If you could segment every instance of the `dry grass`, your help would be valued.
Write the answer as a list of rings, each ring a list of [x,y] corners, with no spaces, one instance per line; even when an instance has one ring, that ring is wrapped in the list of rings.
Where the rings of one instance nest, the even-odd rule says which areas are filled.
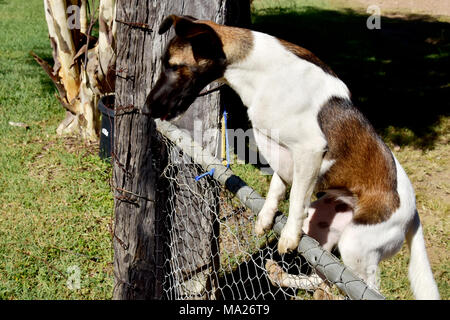
[[[439,128],[440,134],[433,149],[424,151],[410,146],[400,147],[390,143],[392,149],[407,173],[415,188],[418,210],[424,230],[424,234],[428,253],[433,272],[443,299],[449,299],[450,295],[449,260],[450,262],[449,246],[450,230],[449,226],[450,208],[450,167],[449,163],[450,155],[450,117],[443,117],[437,127]],[[393,258],[382,263],[382,289],[389,298],[398,299],[413,299],[407,280],[407,264],[409,253],[405,245],[400,253]],[[404,133],[408,135],[408,130],[404,129]]]

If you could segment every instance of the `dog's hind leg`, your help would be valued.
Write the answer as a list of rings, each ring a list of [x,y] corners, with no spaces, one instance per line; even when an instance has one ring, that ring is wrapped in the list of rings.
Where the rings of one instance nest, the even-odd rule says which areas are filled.
[[[378,290],[378,286],[379,280],[377,271],[379,262],[382,260],[382,254],[385,246],[390,245],[389,241],[384,241],[383,237],[389,238],[389,231],[384,234],[379,231],[378,226],[369,225],[367,226],[350,223],[343,232],[339,241],[338,246],[344,264],[356,273],[373,289]],[[374,237],[379,238],[376,241]]]
[[[283,198],[285,194],[287,186],[283,180],[279,177],[277,173],[274,173],[270,183],[269,191],[266,197],[266,200],[262,209],[258,214],[258,217],[255,226],[255,231],[257,235],[262,235],[271,228],[276,211],[277,212],[279,203]]]

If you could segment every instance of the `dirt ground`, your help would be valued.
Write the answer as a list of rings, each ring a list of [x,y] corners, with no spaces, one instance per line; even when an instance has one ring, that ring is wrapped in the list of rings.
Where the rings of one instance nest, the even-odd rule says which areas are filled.
[[[367,8],[372,5],[378,5],[381,10],[381,15],[392,15],[397,13],[402,14],[416,14],[438,16],[443,16],[450,17],[450,1],[446,0],[338,0],[339,4],[343,6]]]

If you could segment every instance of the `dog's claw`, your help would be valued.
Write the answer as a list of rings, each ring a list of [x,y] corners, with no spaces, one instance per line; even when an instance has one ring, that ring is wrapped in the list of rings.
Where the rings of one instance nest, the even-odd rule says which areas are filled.
[[[256,235],[259,236],[261,236],[265,234],[265,230],[260,226],[259,225],[255,225],[255,226],[254,230]]]
[[[272,225],[271,223],[269,224],[263,224],[260,220],[262,219],[258,219],[256,222],[254,230],[255,230],[256,235],[261,236],[265,234],[268,229],[269,231]]]
[[[293,250],[297,249],[300,239],[301,233],[297,236],[294,235],[294,233],[285,232],[283,228],[280,238],[278,242],[278,251],[280,254],[284,254],[292,250]]]
[[[273,219],[274,211],[268,213],[263,209],[257,218],[254,229],[256,234],[256,235],[260,236],[265,235],[266,231],[270,230],[273,224]]]

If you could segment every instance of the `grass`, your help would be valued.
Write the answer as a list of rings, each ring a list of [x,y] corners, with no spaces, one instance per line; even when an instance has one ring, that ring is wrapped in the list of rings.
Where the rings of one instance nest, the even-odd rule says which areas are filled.
[[[449,240],[450,186],[450,170],[449,166],[450,148],[448,142],[450,138],[450,119],[446,118],[438,127],[445,128],[446,133],[441,134],[433,150],[423,150],[409,146],[398,148],[394,153],[405,169],[415,188],[418,209],[424,229],[424,233],[428,254],[442,299],[450,299],[450,286],[449,275],[450,269]],[[413,299],[407,278],[407,268],[409,253],[405,245],[400,253],[392,259],[382,262],[381,267],[381,288],[384,294],[392,299]]]
[[[73,138],[63,138],[56,135],[56,127],[64,117],[64,112],[54,95],[56,91],[48,78],[28,53],[32,50],[48,60],[52,60],[45,20],[42,1],[0,1],[0,40],[2,44],[0,51],[0,157],[0,299],[110,299],[112,294],[112,247],[108,226],[112,218],[112,199],[109,185],[110,165],[98,159],[96,145],[87,145]],[[78,275],[70,270],[73,265],[80,270],[80,290],[70,290],[66,283]],[[29,129],[9,125],[9,121],[27,123]]]
[[[0,1],[0,144],[0,281],[0,299],[111,299],[113,283],[112,262],[113,255],[109,226],[112,221],[113,205],[109,183],[111,167],[97,157],[97,145],[87,145],[77,139],[60,137],[55,134],[57,125],[64,117],[64,112],[56,99],[53,84],[28,54],[31,50],[51,62],[51,52],[41,0],[19,1]],[[448,24],[429,20],[387,19],[382,21],[383,31],[371,33],[359,26],[365,25],[365,16],[359,12],[335,11],[330,1],[254,0],[254,27],[300,44],[315,52],[339,74],[350,87],[358,104],[392,148],[410,176],[415,188],[432,267],[443,299],[449,299],[448,219],[449,213],[449,149],[450,127],[448,114],[449,60]],[[412,299],[407,278],[408,253],[405,247],[397,256],[381,264],[381,291],[390,299]],[[263,195],[267,192],[269,180],[250,165],[237,165],[232,168]],[[66,282],[77,275],[69,270],[74,266],[80,270],[80,289],[71,290]],[[30,129],[10,126],[9,121],[26,123]],[[281,209],[287,212],[287,201]]]

